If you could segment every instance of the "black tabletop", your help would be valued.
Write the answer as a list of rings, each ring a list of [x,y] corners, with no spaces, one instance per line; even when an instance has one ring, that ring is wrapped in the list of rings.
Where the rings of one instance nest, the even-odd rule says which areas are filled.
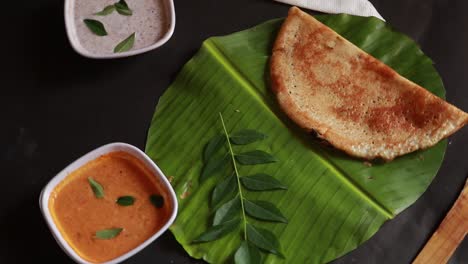
[[[0,217],[0,263],[72,263],[55,242],[48,230],[39,210],[38,200],[41,189],[58,172],[69,163],[89,151],[106,143],[118,141],[125,142],[144,148],[147,130],[158,99],[174,78],[183,65],[199,48],[203,40],[210,36],[227,34],[250,27],[270,19],[285,16],[289,6],[268,0],[176,0],[177,21],[174,35],[163,47],[139,56],[113,60],[95,60],[83,58],[72,50],[65,35],[63,12],[63,0],[12,1],[14,6],[3,9],[2,16],[7,21],[2,24],[2,57],[0,111],[0,164],[1,180]],[[410,263],[446,214],[461,190],[468,172],[468,128],[464,128],[451,138],[442,168],[433,182],[421,198],[412,206],[384,225],[376,235],[353,252],[335,261],[337,263]],[[468,0],[373,0],[374,5],[393,27],[411,36],[433,60],[445,83],[448,101],[468,112]],[[190,258],[168,231],[164,236],[125,263],[202,263]],[[452,258],[450,263],[468,263],[468,241],[465,241]]]

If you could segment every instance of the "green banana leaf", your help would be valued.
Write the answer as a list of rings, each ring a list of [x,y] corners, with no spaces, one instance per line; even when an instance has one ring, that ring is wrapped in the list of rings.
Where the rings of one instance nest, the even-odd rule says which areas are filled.
[[[202,184],[198,182],[202,165],[202,150],[207,141],[223,130],[218,118],[218,111],[223,114],[229,132],[247,128],[254,129],[267,134],[268,138],[255,146],[272,154],[281,161],[273,164],[240,167],[241,175],[249,175],[260,172],[270,174],[290,187],[287,191],[259,192],[246,192],[247,199],[266,200],[276,204],[289,220],[288,224],[270,223],[251,221],[274,232],[280,240],[285,259],[269,254],[264,257],[265,263],[326,263],[354,249],[372,236],[386,220],[391,219],[414,202],[426,189],[436,174],[442,162],[446,147],[446,140],[427,150],[406,155],[388,163],[378,162],[372,165],[316,143],[313,137],[299,129],[282,113],[269,89],[268,72],[268,62],[272,45],[283,20],[273,20],[250,29],[222,37],[212,37],[205,41],[200,50],[183,68],[174,82],[160,99],[149,130],[146,151],[170,179],[177,193],[180,205],[178,217],[171,229],[177,240],[192,257],[201,258],[211,263],[232,263],[233,254],[240,244],[241,232],[235,232],[214,242],[195,244],[190,242],[212,224],[213,213],[209,203],[213,188],[223,175],[211,178]],[[325,15],[316,17],[321,21],[358,46],[405,76],[439,96],[444,97],[444,86],[430,59],[426,57],[414,42],[377,19],[343,15]],[[253,146],[249,145],[236,150],[251,150]]]

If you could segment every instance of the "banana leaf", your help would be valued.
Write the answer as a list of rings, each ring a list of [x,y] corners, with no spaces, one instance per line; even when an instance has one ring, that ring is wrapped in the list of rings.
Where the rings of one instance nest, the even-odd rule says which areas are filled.
[[[149,130],[146,151],[170,179],[179,199],[180,207],[177,219],[170,229],[190,256],[212,263],[230,263],[241,241],[241,232],[235,232],[214,242],[194,244],[192,240],[212,225],[213,211],[209,204],[212,191],[222,175],[211,178],[202,184],[198,180],[201,172],[203,146],[214,136],[222,131],[217,112],[223,113],[229,132],[244,129],[255,129],[268,135],[267,139],[257,144],[258,148],[274,154],[280,161],[273,164],[241,167],[240,174],[268,173],[290,187],[287,191],[265,192],[248,192],[244,195],[253,200],[266,200],[275,204],[289,220],[288,224],[270,223],[251,221],[273,232],[279,238],[285,258],[281,258],[271,254],[265,255],[264,263],[326,263],[351,251],[374,235],[386,220],[390,220],[420,197],[435,176],[442,162],[446,147],[446,140],[431,148],[406,155],[388,163],[376,162],[372,165],[316,143],[314,137],[297,128],[280,110],[269,88],[268,62],[274,40],[283,20],[272,20],[247,30],[221,37],[213,37],[206,40],[199,51],[183,68],[173,83],[160,99]],[[377,19],[343,15],[324,15],[316,17],[353,43],[388,65],[404,76],[419,84],[440,97],[444,97],[445,91],[441,80],[432,63],[412,40]],[[238,151],[249,150],[251,146],[237,148]]]

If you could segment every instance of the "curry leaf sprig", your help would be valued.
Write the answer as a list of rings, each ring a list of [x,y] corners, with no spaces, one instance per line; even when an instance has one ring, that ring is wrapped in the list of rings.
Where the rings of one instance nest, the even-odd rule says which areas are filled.
[[[221,113],[218,114],[223,128],[223,133],[214,137],[206,144],[203,155],[204,166],[201,173],[200,182],[204,181],[221,171],[225,171],[227,165],[231,164],[229,176],[219,181],[214,188],[211,199],[211,205],[215,210],[212,226],[193,241],[196,243],[213,241],[242,228],[242,241],[234,256],[235,264],[250,263],[261,263],[261,251],[284,257],[280,250],[281,246],[275,234],[266,229],[255,226],[249,220],[247,216],[263,221],[287,223],[287,219],[273,203],[260,200],[250,200],[245,197],[245,191],[263,191],[284,190],[288,188],[269,174],[260,173],[248,176],[241,176],[239,170],[242,165],[252,165],[278,162],[275,157],[264,151],[256,150],[239,153],[234,151],[235,145],[246,145],[266,139],[266,135],[254,130],[246,129],[229,134]],[[222,151],[224,145],[228,150],[220,155],[215,155]]]

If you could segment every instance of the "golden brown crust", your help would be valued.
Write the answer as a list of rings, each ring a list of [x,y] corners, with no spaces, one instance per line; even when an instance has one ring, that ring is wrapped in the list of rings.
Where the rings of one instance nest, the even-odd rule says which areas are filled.
[[[270,65],[272,88],[281,107],[292,120],[308,131],[313,130],[336,147],[354,156],[370,159],[378,157],[389,160],[397,156],[432,146],[442,139],[454,133],[468,122],[468,114],[447,103],[418,85],[404,78],[388,66],[361,50],[329,28],[294,6],[290,11],[278,34],[273,49]]]

